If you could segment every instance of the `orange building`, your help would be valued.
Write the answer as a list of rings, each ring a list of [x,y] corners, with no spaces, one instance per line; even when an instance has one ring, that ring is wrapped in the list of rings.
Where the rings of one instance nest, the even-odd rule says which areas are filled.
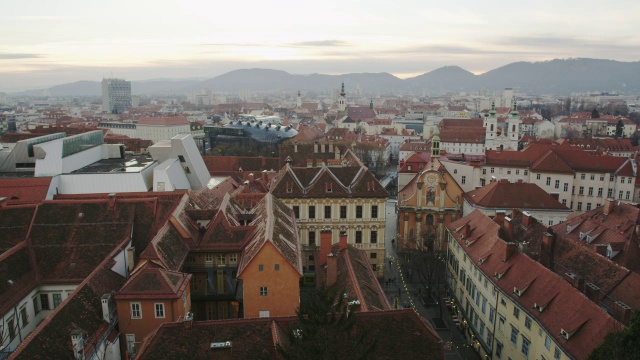
[[[174,322],[183,317],[190,311],[191,305],[189,283],[192,275],[162,269],[148,263],[136,270],[115,297],[119,321],[121,353],[135,354],[137,347],[145,337],[163,323]]]
[[[463,191],[454,179],[441,164],[436,155],[432,156],[430,160],[398,194],[398,250],[430,248],[437,250],[446,250],[446,245],[445,231],[448,224],[462,217]]]
[[[291,209],[272,195],[268,193],[259,205],[254,210],[256,217],[250,225],[256,225],[256,232],[252,240],[244,249],[242,258],[238,270],[238,279],[242,282],[243,288],[244,318],[283,316],[295,315],[295,310],[300,304],[300,280],[302,276],[302,265],[300,244],[296,225]]]

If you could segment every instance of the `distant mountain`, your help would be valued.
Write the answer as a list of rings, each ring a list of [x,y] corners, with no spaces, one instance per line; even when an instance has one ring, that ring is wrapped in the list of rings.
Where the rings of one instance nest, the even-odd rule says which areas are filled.
[[[534,94],[552,94],[563,95],[575,92],[607,91],[611,92],[640,93],[640,62],[623,62],[608,60],[579,58],[536,62],[515,62],[477,76],[457,66],[446,66],[415,77],[403,80],[388,73],[357,73],[338,75],[311,74],[307,75],[291,74],[282,70],[262,69],[244,69],[232,71],[211,79],[204,80],[190,79],[161,79],[131,82],[133,95],[150,94],[169,94],[182,95],[198,91],[204,87],[216,92],[236,93],[244,89],[251,92],[277,92],[294,94],[297,90],[325,93],[338,88],[343,81],[349,94],[353,94],[357,86],[365,94],[378,93],[419,92],[426,91],[432,94],[448,92],[477,92],[481,87],[494,92],[510,86],[517,91]],[[22,93],[29,95],[73,96],[83,95],[99,96],[101,92],[100,82],[92,81],[81,81],[73,83],[60,85],[44,90],[35,90]]]

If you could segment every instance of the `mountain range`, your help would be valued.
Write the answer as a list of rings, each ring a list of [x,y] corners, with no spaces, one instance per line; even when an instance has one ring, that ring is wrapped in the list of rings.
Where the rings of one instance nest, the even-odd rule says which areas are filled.
[[[611,60],[580,58],[573,59],[558,59],[540,62],[515,62],[479,75],[474,74],[457,66],[446,66],[412,78],[401,79],[388,73],[354,73],[339,75],[312,74],[308,75],[291,74],[285,71],[268,69],[247,69],[235,70],[207,80],[179,79],[162,79],[142,81],[132,81],[132,94],[137,95],[182,95],[199,91],[205,87],[215,92],[237,93],[242,90],[265,93],[290,93],[295,95],[296,91],[326,93],[337,88],[344,82],[348,92],[353,92],[357,85],[366,94],[427,93],[431,94],[468,92],[475,93],[481,88],[491,91],[497,91],[509,87],[523,93],[567,95],[573,92],[614,92],[636,94],[640,92],[640,62],[623,62]],[[80,81],[54,86],[48,89],[26,91],[19,95],[82,96],[101,96],[101,82],[93,81]]]

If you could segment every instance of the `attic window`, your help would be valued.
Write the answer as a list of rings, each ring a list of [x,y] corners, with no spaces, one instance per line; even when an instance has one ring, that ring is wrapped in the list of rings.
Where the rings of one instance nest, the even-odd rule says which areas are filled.
[[[292,183],[288,182],[286,184],[286,192],[288,193],[292,193]]]
[[[566,340],[568,340],[570,338],[570,334],[563,329],[562,328],[560,333],[562,337]]]
[[[332,183],[327,183],[325,184],[326,186],[326,191],[327,193],[331,193],[332,191]]]
[[[546,307],[547,306],[543,306],[536,303],[534,303],[534,309],[540,313],[542,313]]]

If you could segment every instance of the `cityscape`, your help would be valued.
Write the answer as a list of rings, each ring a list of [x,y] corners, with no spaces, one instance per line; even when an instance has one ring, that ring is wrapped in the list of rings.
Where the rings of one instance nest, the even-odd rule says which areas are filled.
[[[100,6],[35,0],[7,5],[0,26],[9,36],[0,42],[0,359],[144,360],[149,359],[262,359],[611,360],[640,358],[640,40],[636,18],[640,5],[616,0],[604,8],[597,3],[534,4],[525,15],[519,5],[498,3],[424,4],[401,0],[395,4],[328,1],[306,9],[296,2],[226,4],[160,1],[152,7],[118,1]]]

